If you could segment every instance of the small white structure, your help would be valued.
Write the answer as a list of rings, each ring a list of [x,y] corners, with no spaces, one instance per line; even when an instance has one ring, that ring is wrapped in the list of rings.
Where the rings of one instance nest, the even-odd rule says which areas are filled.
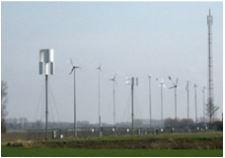
[[[52,49],[41,49],[39,53],[39,74],[43,74],[44,73],[46,75],[53,75],[54,73],[54,63],[53,65],[54,59],[54,50]]]

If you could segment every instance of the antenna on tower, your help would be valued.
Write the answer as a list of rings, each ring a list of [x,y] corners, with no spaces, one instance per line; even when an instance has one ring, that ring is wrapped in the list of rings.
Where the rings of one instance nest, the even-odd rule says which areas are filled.
[[[70,76],[73,72],[74,74],[74,137],[77,137],[77,124],[76,115],[77,117],[76,112],[76,70],[80,68],[79,66],[75,66],[73,63],[72,59],[70,59],[70,61],[72,68],[70,73],[69,74]]]
[[[208,107],[209,121],[211,124],[212,118],[214,114],[218,108],[214,106],[213,91],[213,63],[212,46],[212,31],[213,17],[211,15],[211,11],[209,8],[209,15],[207,17],[208,33],[208,104],[207,102]]]

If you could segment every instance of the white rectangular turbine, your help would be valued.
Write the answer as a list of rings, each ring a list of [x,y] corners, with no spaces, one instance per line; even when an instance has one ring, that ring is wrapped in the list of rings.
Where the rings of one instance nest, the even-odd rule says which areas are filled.
[[[48,74],[53,75],[54,73],[54,63],[53,65],[54,59],[54,50],[52,49],[41,49],[39,53],[39,74],[43,74],[44,73],[46,75],[50,75]]]

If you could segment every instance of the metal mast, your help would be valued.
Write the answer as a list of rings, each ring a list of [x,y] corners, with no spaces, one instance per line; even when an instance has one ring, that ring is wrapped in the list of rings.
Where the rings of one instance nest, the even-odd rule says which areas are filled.
[[[156,81],[159,81],[160,87],[161,93],[160,91],[161,99],[161,122],[163,126],[163,87],[165,86],[164,81],[162,78],[160,82],[158,78],[156,78]]]
[[[46,124],[45,129],[45,138],[47,141],[48,136],[47,132],[48,134],[48,75],[45,75],[45,99],[46,103],[45,101],[46,106],[45,113],[46,117],[45,118],[45,126]]]
[[[113,124],[115,128],[116,122],[116,111],[115,98],[115,89],[116,79],[116,75],[115,75],[109,80],[113,82]]]
[[[207,17],[208,33],[208,105],[209,109],[213,109],[214,104],[213,95],[213,64],[212,47],[212,31],[213,17],[211,15],[211,11],[209,8],[209,15]],[[211,120],[209,120],[211,123],[212,115],[213,115],[212,110],[209,110],[210,114],[209,112],[209,119]]]
[[[134,131],[134,97],[133,99],[134,95],[134,77],[132,77],[131,80],[131,112],[132,126],[132,135]]]
[[[149,120],[150,118],[149,122],[150,120],[149,125],[150,130],[151,129],[152,123],[152,115],[151,102],[151,75],[148,75],[149,83]]]
[[[206,112],[205,105],[206,105],[205,102],[205,93],[206,87],[203,87],[202,91],[202,95],[203,99],[202,97],[203,101],[202,99],[203,105],[203,121],[205,124],[205,110]]]
[[[161,91],[161,124],[163,121],[163,83],[161,81],[160,85]]]
[[[137,77],[135,78],[136,77],[131,77],[129,80],[129,82],[131,86],[131,124],[132,134],[134,134],[134,93],[135,79],[136,81],[136,87],[138,84],[138,78]]]
[[[77,137],[77,124],[76,115],[77,117],[76,112],[76,69],[77,69],[81,68],[78,66],[74,66],[73,61],[72,63],[72,59],[71,62],[72,68],[70,73],[68,74],[72,74],[73,71],[74,75],[74,137]]]
[[[187,118],[189,119],[190,103],[189,105],[189,86],[190,82],[188,80],[186,86],[187,98]]]
[[[101,115],[101,108],[100,110],[101,106],[100,108],[101,105],[101,101],[100,103],[101,99],[101,88],[100,90],[101,86],[100,88],[101,84],[100,86],[100,80],[102,67],[100,65],[98,68],[97,66],[98,74],[98,111],[99,125],[99,136],[102,136],[102,130]]]
[[[74,68],[74,136],[77,137],[77,127],[76,114],[76,71]]]
[[[49,139],[48,138],[48,112],[49,114],[48,107],[48,75],[53,75],[54,69],[54,64],[53,66],[54,58],[54,50],[52,49],[41,49],[39,53],[39,73],[40,75],[44,73],[45,75],[45,140]]]
[[[197,86],[198,85],[194,84],[194,92],[195,106],[195,121],[197,124]]]
[[[176,82],[173,82],[172,78],[169,76],[168,79],[172,82],[173,86],[168,89],[172,89],[173,87],[174,91],[174,100],[175,114],[175,119],[177,119],[177,91],[178,83],[178,79],[177,77]]]

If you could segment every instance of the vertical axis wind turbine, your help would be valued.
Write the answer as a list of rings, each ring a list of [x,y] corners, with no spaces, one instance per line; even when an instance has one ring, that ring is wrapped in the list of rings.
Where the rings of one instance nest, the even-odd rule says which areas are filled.
[[[212,30],[213,18],[211,14],[211,10],[209,8],[209,15],[207,17],[208,33],[208,100],[209,116],[209,121],[211,122],[213,114],[213,113],[211,109],[213,109],[214,105],[213,94],[213,64],[212,47]]]
[[[116,111],[115,98],[115,91],[116,77],[116,73],[111,79],[110,77],[110,81],[112,81],[113,85],[113,125],[115,129],[116,121]]]
[[[195,107],[195,121],[197,124],[197,116],[198,118],[197,113],[197,86],[198,85],[194,84],[194,93]]]
[[[177,119],[177,89],[178,83],[178,79],[177,77],[175,82],[174,83],[171,77],[170,75],[168,78],[172,83],[173,84],[171,88],[170,86],[169,89],[174,89],[174,97],[175,111],[175,119]]]
[[[151,98],[151,75],[148,75],[149,83],[149,127],[151,130],[152,124],[152,108],[151,103],[152,105]]]
[[[73,63],[72,59],[70,60],[72,68],[70,73],[69,74],[70,76],[73,72],[74,74],[74,137],[77,137],[77,123],[76,116],[77,118],[76,111],[76,70],[80,68],[79,66],[75,66]]]
[[[49,114],[48,107],[48,75],[53,75],[54,71],[54,67],[53,63],[54,59],[54,50],[52,49],[41,49],[39,53],[39,73],[40,75],[44,73],[45,75],[45,102],[46,106],[45,111],[45,140],[49,139],[48,138],[48,112]]]
[[[100,80],[102,68],[101,64],[100,66],[97,67],[98,73],[98,113],[99,127],[99,135],[101,138],[102,134],[102,130],[101,115],[101,89]]]

